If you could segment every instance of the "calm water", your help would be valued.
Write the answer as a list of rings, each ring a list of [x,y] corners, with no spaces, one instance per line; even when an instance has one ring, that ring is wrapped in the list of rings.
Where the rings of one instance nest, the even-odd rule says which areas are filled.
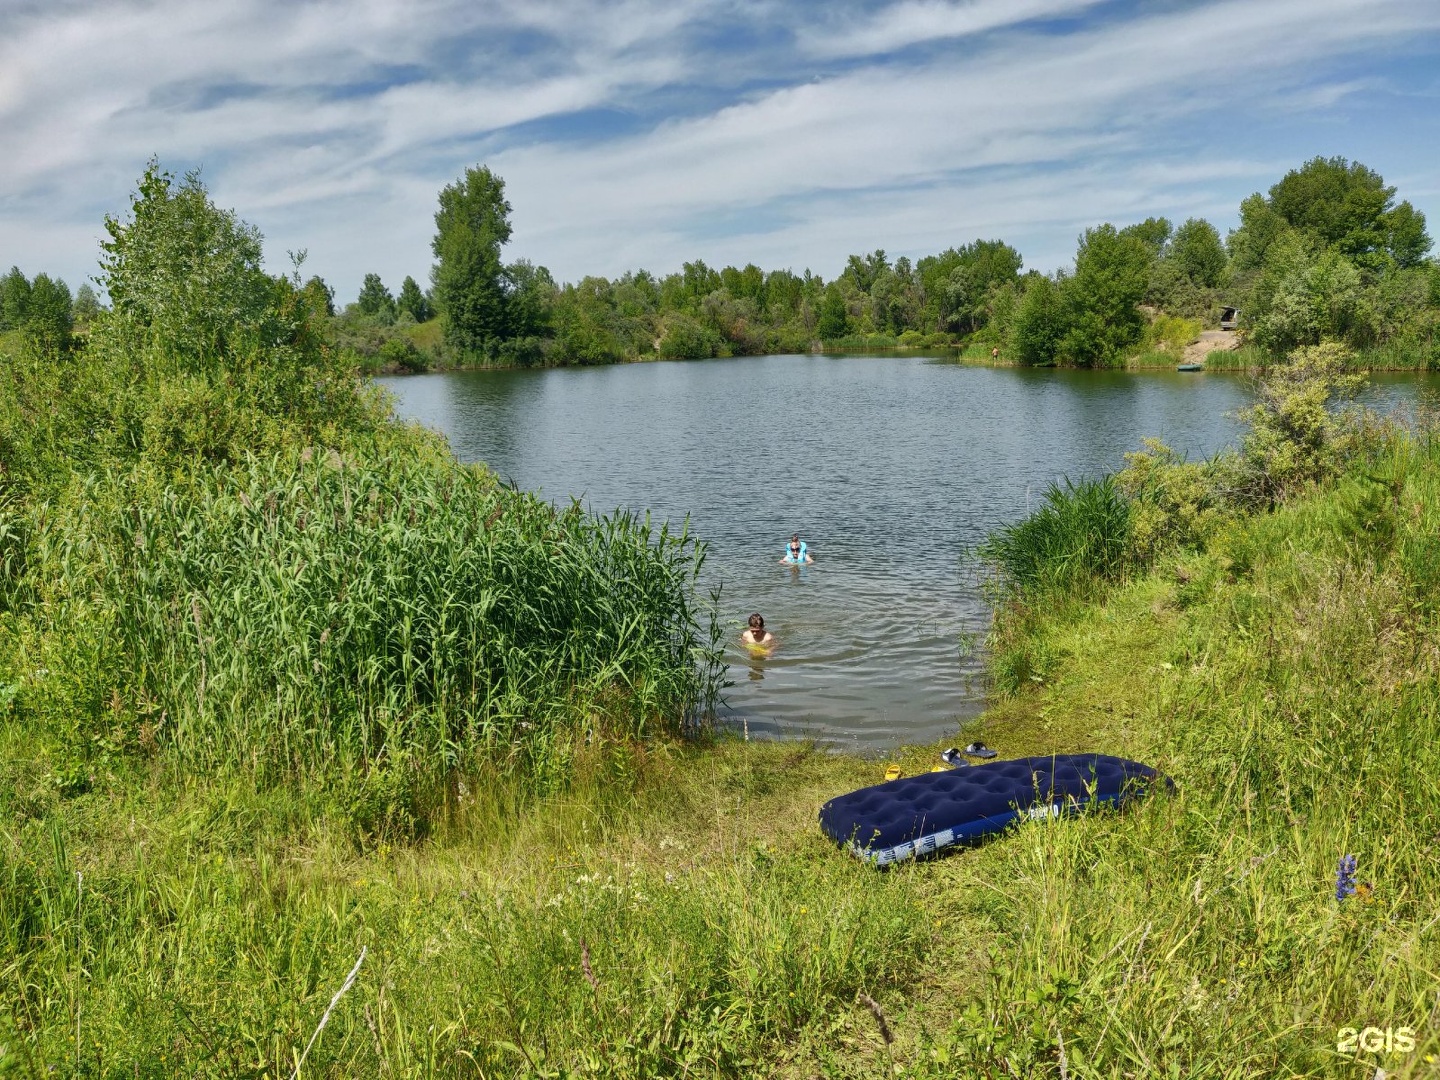
[[[1242,378],[1231,375],[1091,373],[966,367],[915,357],[832,357],[809,355],[535,371],[459,373],[381,379],[397,397],[397,411],[444,432],[460,459],[485,462],[517,485],[561,502],[577,496],[598,512],[626,506],[678,522],[686,516],[710,546],[707,574],[722,585],[722,614],[732,637],[727,719],[756,733],[803,735],[868,748],[945,738],[982,707],[978,660],[961,654],[964,635],[984,632],[988,616],[962,554],[996,526],[1023,516],[1053,480],[1115,470],[1143,436],[1155,435],[1192,457],[1209,455],[1234,439],[1237,428],[1227,415],[1249,401]],[[767,661],[752,660],[737,643],[750,611],[760,611],[781,645]],[[816,562],[800,570],[777,565],[791,532],[804,537]],[[1423,382],[1401,377],[1376,388],[1383,400],[1407,400]]]

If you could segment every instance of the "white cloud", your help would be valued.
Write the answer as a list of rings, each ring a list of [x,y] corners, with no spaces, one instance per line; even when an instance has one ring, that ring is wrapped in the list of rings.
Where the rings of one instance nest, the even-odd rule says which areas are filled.
[[[1102,0],[961,0],[957,2],[942,0],[904,0],[839,28],[820,28],[801,35],[801,43],[809,52],[826,57],[875,56],[919,43],[973,35],[1038,19],[1078,15]]]
[[[1103,218],[1232,213],[1236,200],[1297,160],[1244,134],[1251,124],[1325,134],[1334,106],[1406,89],[1385,60],[1398,50],[1437,49],[1440,9],[1428,0],[1234,0],[1148,14],[1095,18],[1091,0],[904,0],[868,14],[813,16],[767,0],[628,0],[607,6],[564,0],[511,5],[438,0],[417,4],[236,0],[224,5],[131,0],[0,16],[0,260],[80,278],[93,271],[94,242],[103,209],[115,212],[150,154],[177,171],[201,164],[216,197],[265,229],[272,253],[305,246],[315,269],[350,296],[368,269],[392,281],[425,274],[436,190],[482,158],[504,175],[516,210],[513,252],[548,264],[564,279],[644,265],[662,271],[692,257],[834,271],[847,252],[877,247],[918,253],[982,235],[1008,238],[1045,269],[1069,257],[1078,228]],[[574,140],[547,135],[543,121],[595,109],[663,116],[632,134]],[[1395,177],[1433,175],[1436,154],[1418,139],[1394,147]],[[1059,34],[1034,23],[1073,16],[1083,28]],[[902,66],[884,55],[921,42],[931,45]],[[759,43],[729,53],[725,40]],[[514,126],[538,122],[521,142]]]

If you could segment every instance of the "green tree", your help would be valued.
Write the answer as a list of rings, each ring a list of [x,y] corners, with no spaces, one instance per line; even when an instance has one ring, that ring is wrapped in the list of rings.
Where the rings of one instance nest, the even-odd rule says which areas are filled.
[[[317,313],[322,312],[328,317],[333,317],[336,313],[334,301],[335,296],[334,289],[327,284],[320,276],[314,275],[305,282],[302,290],[311,306]]]
[[[507,267],[505,273],[507,292],[508,325],[507,330],[510,337],[522,339],[543,337],[550,332],[556,287],[555,283],[546,267],[537,267],[528,260],[522,259]]]
[[[1227,266],[1228,257],[1217,229],[1205,219],[1189,218],[1175,233],[1170,246],[1170,257],[1192,283],[1203,288],[1219,287]]]
[[[1291,228],[1286,221],[1258,191],[1242,201],[1240,207],[1240,226],[1229,234],[1228,245],[1234,266],[1241,271],[1257,270],[1263,266],[1269,249]]]
[[[441,190],[432,249],[437,261],[432,272],[434,301],[441,317],[447,342],[463,353],[491,353],[508,332],[504,268],[500,251],[511,235],[510,206],[504,195],[504,181],[485,166],[468,168],[461,179]]]
[[[1011,319],[1008,351],[1023,365],[1045,365],[1053,363],[1068,326],[1060,285],[1049,278],[1037,273],[1032,276],[1027,275],[1025,290],[1019,300]]]
[[[1317,236],[1321,242],[1356,260],[1359,265],[1377,269],[1389,260],[1403,267],[1417,265],[1431,245],[1422,215],[1408,203],[1394,204],[1395,187],[1386,185],[1381,175],[1358,162],[1350,162],[1339,156],[1326,159],[1319,156],[1290,172],[1270,189],[1269,203],[1276,213],[1293,227]]]
[[[832,340],[844,337],[849,332],[849,315],[844,295],[837,282],[833,283],[824,290],[815,331],[822,340]]]
[[[33,280],[22,329],[40,350],[47,352],[56,352],[68,349],[73,325],[72,298],[68,287],[62,280],[40,273]]]
[[[72,309],[75,325],[86,327],[101,310],[97,294],[89,283],[83,283],[76,292]]]
[[[18,267],[12,267],[8,274],[0,281],[0,330],[18,329],[24,324],[31,288],[30,282]]]
[[[1166,252],[1167,245],[1171,240],[1174,225],[1166,218],[1151,217],[1142,222],[1130,225],[1121,230],[1121,235],[1139,240],[1150,254],[1151,260],[1161,258]]]
[[[373,317],[394,319],[395,311],[395,301],[388,289],[384,285],[380,276],[375,273],[366,273],[357,300],[357,308],[362,314]]]
[[[396,304],[399,311],[409,312],[417,323],[424,323],[434,316],[434,312],[429,300],[413,277],[405,276]]]
[[[1060,354],[1080,366],[1102,366],[1120,361],[1124,350],[1140,339],[1146,322],[1138,307],[1145,294],[1151,257],[1148,249],[1137,237],[1122,235],[1113,225],[1105,224],[1086,231],[1081,238],[1074,275],[1064,282],[1061,290],[1069,324],[1060,345]]]
[[[104,225],[109,238],[102,242],[101,281],[110,296],[111,308],[103,319],[102,341],[121,334],[130,355],[146,354],[151,362],[162,359],[190,368],[205,367],[224,359],[245,342],[276,341],[276,281],[262,270],[261,235],[257,229],[237,219],[235,212],[214,207],[197,172],[187,173],[179,183],[152,158],[137,188],[128,222],[107,215]]]

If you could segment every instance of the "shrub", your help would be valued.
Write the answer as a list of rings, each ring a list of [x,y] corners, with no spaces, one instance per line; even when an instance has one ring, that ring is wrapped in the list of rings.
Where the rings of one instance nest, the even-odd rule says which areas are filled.
[[[428,369],[429,365],[428,359],[408,337],[398,336],[386,340],[381,346],[378,354],[382,365],[414,373],[422,372]]]
[[[1257,403],[1239,414],[1250,430],[1243,439],[1238,462],[1236,496],[1250,504],[1271,506],[1298,490],[1335,473],[1342,462],[1360,446],[1355,413],[1337,408],[1355,397],[1365,378],[1348,370],[1351,353],[1342,345],[1332,342],[1316,346],[1304,346],[1292,352],[1287,363],[1271,367],[1256,386]]]
[[[1230,516],[1223,491],[1217,483],[1218,465],[1214,462],[1187,462],[1161,441],[1153,438],[1143,440],[1143,450],[1125,454],[1127,465],[1115,478],[1119,488],[1129,498],[1131,507],[1129,554],[1138,563],[1151,563],[1159,553],[1174,547],[1191,548],[1201,547],[1219,525]]]
[[[1065,481],[1064,486],[1052,485],[1045,494],[1043,507],[1027,518],[997,530],[976,550],[980,559],[998,570],[1005,586],[1028,593],[1063,592],[1080,589],[1094,581],[1117,578],[1126,566],[1130,532],[1130,511],[1125,496],[1111,477],[1095,480]]]
[[[715,333],[688,316],[680,313],[676,313],[666,318],[658,349],[660,357],[666,359],[701,359],[716,356],[721,343]]]

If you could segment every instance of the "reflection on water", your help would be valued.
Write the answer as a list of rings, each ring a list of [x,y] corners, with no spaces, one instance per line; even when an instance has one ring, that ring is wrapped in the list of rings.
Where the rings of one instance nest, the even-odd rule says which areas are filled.
[[[833,357],[813,355],[536,371],[466,373],[381,379],[396,395],[399,412],[442,430],[463,460],[483,460],[509,480],[557,501],[578,497],[594,510],[653,509],[656,519],[684,519],[709,543],[706,585],[719,584],[730,671],[727,716],[753,733],[810,734],[828,741],[873,747],[946,737],[982,706],[979,659],[962,655],[962,639],[985,631],[988,615],[963,555],[998,525],[1025,515],[1056,479],[1113,471],[1144,436],[1157,436],[1191,458],[1212,455],[1237,435],[1230,413],[1250,400],[1245,379],[1235,375],[1137,374],[977,368],[904,357]],[[1386,405],[1435,398],[1436,380],[1382,376],[1371,396]],[[751,657],[738,638],[754,610],[780,642],[770,657]],[[816,562],[803,568],[777,565],[791,533],[804,537]]]

